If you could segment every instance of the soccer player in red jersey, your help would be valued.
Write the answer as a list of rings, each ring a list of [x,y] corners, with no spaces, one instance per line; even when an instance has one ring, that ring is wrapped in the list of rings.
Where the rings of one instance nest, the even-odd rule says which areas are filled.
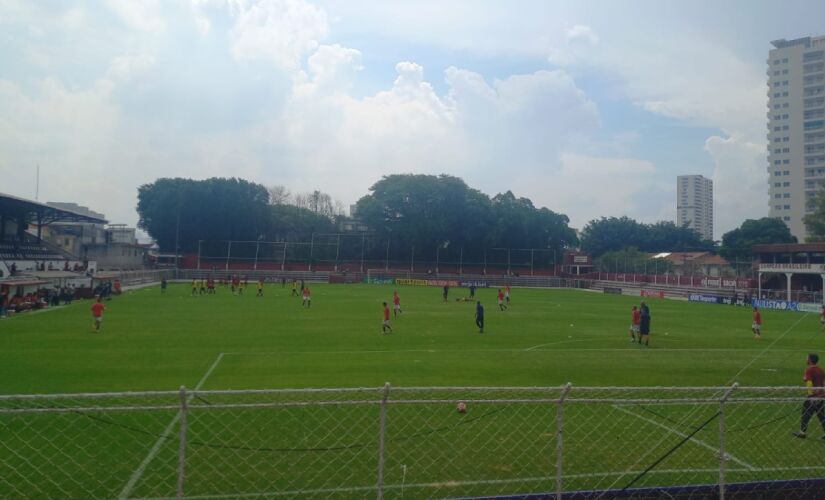
[[[509,307],[510,301],[510,291],[511,289],[508,283],[505,286],[504,296],[507,304]]]
[[[641,314],[640,310],[636,306],[632,306],[632,322],[630,328],[630,336],[631,342],[636,342],[636,337],[639,333]],[[641,337],[639,335],[639,341],[641,341]]]
[[[310,290],[308,286],[307,286],[303,288],[302,293],[302,306],[305,306],[309,308],[311,305],[311,297]]]
[[[105,306],[102,302],[102,298],[98,296],[96,301],[91,308],[92,314],[94,318],[94,322],[93,326],[95,332],[99,332],[103,314]]]
[[[386,334],[388,329],[391,334],[393,329],[390,327],[390,311],[388,306],[386,302],[383,302],[383,315],[382,330],[382,334]]]
[[[807,430],[810,420],[815,413],[825,433],[825,387],[825,373],[818,365],[819,358],[818,354],[810,353],[807,359],[807,367],[804,373],[803,380],[806,384],[808,393],[807,398],[803,403],[800,431],[793,434],[795,436],[803,439],[807,437]],[[825,434],[820,438],[825,441]]]
[[[757,307],[753,307],[753,316],[752,331],[756,340],[761,340],[761,327],[762,323],[761,314]]]
[[[497,300],[498,300],[498,304],[500,308],[501,311],[507,310],[508,306],[504,304],[505,295],[504,294],[501,289],[498,289]]]
[[[397,292],[398,291],[394,291],[393,296],[393,301],[394,307],[393,316],[396,317],[397,315],[402,313],[401,307],[400,304],[400,298]]]

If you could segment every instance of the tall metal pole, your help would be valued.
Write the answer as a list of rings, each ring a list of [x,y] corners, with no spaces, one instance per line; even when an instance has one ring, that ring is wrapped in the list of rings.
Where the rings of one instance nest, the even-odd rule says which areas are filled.
[[[226,261],[225,268],[228,272],[229,268],[229,264],[231,255],[231,250],[232,242],[230,239],[228,242],[228,248]]]
[[[385,263],[385,271],[388,272],[388,267],[389,269],[388,263],[389,251],[390,245],[390,241],[388,237],[386,246]]]
[[[178,257],[179,253],[179,238],[180,216],[180,200],[179,200],[176,219],[176,224],[175,247],[175,270],[179,269]]]
[[[531,248],[531,260],[530,264],[531,276],[533,276],[534,272],[534,249]]]
[[[439,272],[439,263],[440,247],[440,243],[437,247],[436,258],[436,262],[435,271],[437,275]]]
[[[414,253],[415,247],[416,246],[412,245],[411,254],[411,272],[414,272]]]
[[[314,245],[314,231],[311,235],[311,243],[309,259],[309,271],[312,271],[312,261]]]
[[[259,251],[260,244],[260,240],[256,241],[256,249],[253,267],[253,270],[257,270],[257,266]]]
[[[198,250],[197,265],[197,269],[200,270],[201,268],[201,250],[202,240],[199,240],[198,243]]]
[[[361,259],[361,264],[360,268],[362,274],[364,271],[364,267],[365,247],[365,233],[362,233],[362,238]]]
[[[487,257],[486,248],[483,253],[483,271],[486,276],[487,273]]]
[[[507,259],[507,269],[508,277],[511,273],[511,264],[510,253],[510,249],[508,246]]]
[[[288,244],[285,240],[284,243],[282,258],[281,270],[284,271],[285,269],[285,263],[287,252],[287,246]]]
[[[340,244],[340,233],[338,233],[337,238],[336,252],[334,269],[337,273],[338,269],[338,263]]]
[[[460,250],[460,260],[459,271],[459,275],[462,275],[463,273],[463,246]]]

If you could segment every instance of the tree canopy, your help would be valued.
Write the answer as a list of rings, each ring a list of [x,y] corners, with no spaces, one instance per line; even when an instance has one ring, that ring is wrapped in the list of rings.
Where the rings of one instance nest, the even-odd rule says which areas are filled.
[[[764,217],[757,220],[751,219],[745,220],[740,227],[724,234],[722,238],[722,244],[720,250],[720,255],[731,262],[738,261],[752,261],[752,252],[751,247],[755,244],[790,243],[796,243],[796,239],[791,233],[787,225],[780,219],[769,217]]]
[[[618,251],[628,247],[632,247],[644,252],[705,251],[714,251],[714,242],[707,240],[702,240],[697,232],[685,226],[677,226],[674,222],[664,221],[648,224],[640,223],[633,219],[625,216],[620,218],[612,217],[603,217],[597,220],[590,221],[582,230],[581,243],[582,250],[590,253],[596,257],[612,251]]]
[[[286,205],[269,205],[270,194],[264,186],[241,179],[229,178],[213,178],[202,180],[175,178],[162,178],[139,188],[137,209],[139,216],[138,228],[146,230],[162,249],[171,250],[175,248],[176,235],[179,231],[179,249],[184,252],[197,250],[198,241],[239,240],[251,241],[262,240],[290,240],[307,239],[312,232],[331,232],[334,227],[332,220],[325,214],[315,212],[308,208]]]
[[[804,217],[803,221],[806,227],[808,233],[807,240],[819,242],[825,241],[825,189],[822,189],[814,199],[809,202],[814,211]]]
[[[389,237],[397,248],[406,247],[432,248],[452,246],[467,249],[480,249],[496,247],[558,249],[577,244],[575,232],[568,226],[569,219],[546,208],[536,208],[529,199],[517,197],[509,191],[491,198],[478,190],[470,188],[461,178],[445,175],[406,175],[385,176],[370,188],[371,193],[361,198],[357,205],[357,216],[379,235]]]

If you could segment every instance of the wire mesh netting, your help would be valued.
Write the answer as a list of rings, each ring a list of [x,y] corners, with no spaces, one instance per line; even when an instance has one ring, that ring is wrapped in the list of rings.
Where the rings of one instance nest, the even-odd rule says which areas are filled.
[[[428,498],[557,495],[561,498],[695,498],[742,498],[760,491],[764,498],[814,498],[823,492],[822,428],[814,412],[806,440],[795,437],[803,408],[823,401],[808,399],[801,388],[598,388],[576,387],[522,388],[384,388],[236,391],[197,391],[0,397],[0,498],[44,497],[49,498],[133,498],[278,496],[340,498]]]

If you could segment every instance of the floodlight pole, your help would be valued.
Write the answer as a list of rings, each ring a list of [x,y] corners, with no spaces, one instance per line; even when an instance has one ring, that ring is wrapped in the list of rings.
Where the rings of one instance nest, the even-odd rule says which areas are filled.
[[[200,270],[201,268],[201,248],[202,240],[199,240],[198,243],[198,250],[197,269]]]
[[[531,264],[530,262],[531,276],[535,275],[534,274],[534,250],[535,249],[531,248]]]
[[[385,265],[385,271],[388,272],[388,259],[389,255],[390,241],[388,237],[386,246]]]
[[[463,247],[461,247],[460,252],[459,274],[460,276],[463,275]]]
[[[337,273],[338,269],[338,263],[340,244],[340,233],[337,234],[337,239],[336,252],[334,269]]]
[[[412,245],[411,254],[411,272],[414,272],[414,253],[415,247],[416,246]]]
[[[365,233],[362,233],[362,238],[361,259],[361,264],[360,268],[362,274],[364,271],[364,266],[365,246]]]
[[[309,259],[309,264],[308,268],[311,273],[312,269],[312,261],[314,245],[314,231],[311,235],[311,243]]]
[[[231,252],[232,240],[228,240],[228,248],[227,257],[225,265],[225,268],[228,272],[229,268],[229,264],[231,255]]]
[[[437,276],[439,272],[439,265],[440,247],[440,243],[437,247],[436,257],[436,261],[435,270]]]

